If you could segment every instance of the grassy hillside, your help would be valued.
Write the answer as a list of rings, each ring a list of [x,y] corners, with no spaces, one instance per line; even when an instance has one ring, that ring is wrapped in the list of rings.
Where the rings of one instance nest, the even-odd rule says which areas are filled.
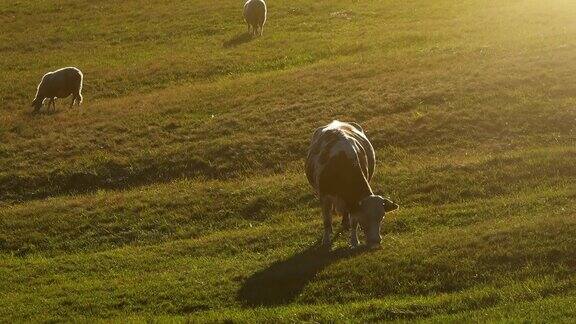
[[[0,320],[9,322],[50,320],[179,321],[353,321],[416,320],[438,322],[485,321],[576,321],[576,27],[576,2],[568,0],[424,1],[375,0],[269,1],[269,19],[262,38],[250,39],[240,15],[243,1],[58,1],[0,1],[0,57],[0,247]],[[315,248],[322,232],[319,204],[307,184],[302,167],[312,129],[336,119],[357,121],[363,126],[377,151],[377,174],[372,184],[376,192],[392,197],[402,208],[384,219],[382,248],[376,251],[348,250],[345,232],[338,236],[331,254]],[[68,110],[68,100],[59,100],[57,113],[32,114],[30,104],[42,73],[64,66],[78,66],[85,74],[83,106]]]

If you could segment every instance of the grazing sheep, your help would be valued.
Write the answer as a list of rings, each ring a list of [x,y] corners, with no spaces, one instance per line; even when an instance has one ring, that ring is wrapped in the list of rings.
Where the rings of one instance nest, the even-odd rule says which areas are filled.
[[[266,21],[267,11],[266,3],[262,0],[247,0],[244,6],[244,18],[248,26],[248,32],[255,36],[258,34],[262,36],[263,32],[263,28]]]
[[[78,69],[74,67],[67,67],[55,71],[46,73],[38,86],[36,96],[32,104],[34,111],[38,111],[42,107],[44,99],[49,99],[48,108],[49,110],[51,104],[54,110],[55,108],[55,104],[54,100],[57,98],[65,98],[72,95],[72,101],[69,107],[72,107],[74,103],[81,104],[83,99],[81,94],[83,78],[82,72]]]

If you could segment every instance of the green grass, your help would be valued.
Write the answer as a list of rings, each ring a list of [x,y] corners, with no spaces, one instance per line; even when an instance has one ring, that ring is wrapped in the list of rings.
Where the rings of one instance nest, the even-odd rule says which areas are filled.
[[[269,19],[262,38],[247,39],[241,15],[242,1],[59,1],[0,1],[0,70],[0,288],[0,321],[66,321],[319,322],[414,321],[437,322],[574,322],[576,315],[576,126],[576,3],[568,0],[396,1],[299,0],[269,3]],[[306,181],[302,165],[313,129],[334,119],[359,121],[377,150],[377,173],[371,184],[376,192],[391,196],[402,208],[384,219],[382,248],[374,251],[348,250],[346,232],[338,235],[331,254],[316,249],[322,230],[319,205]],[[84,104],[70,111],[61,100],[55,114],[32,114],[30,106],[38,82],[44,72],[68,65],[78,66],[85,73]]]

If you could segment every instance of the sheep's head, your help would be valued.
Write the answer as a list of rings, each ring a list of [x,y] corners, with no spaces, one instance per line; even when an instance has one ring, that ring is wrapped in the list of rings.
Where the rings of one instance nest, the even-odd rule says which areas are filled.
[[[35,98],[33,101],[31,106],[33,107],[35,111],[38,111],[42,106],[43,102],[44,101],[38,98]]]

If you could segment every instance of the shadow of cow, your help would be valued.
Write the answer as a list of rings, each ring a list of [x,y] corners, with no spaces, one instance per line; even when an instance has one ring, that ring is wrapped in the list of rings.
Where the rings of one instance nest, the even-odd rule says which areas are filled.
[[[360,254],[365,250],[361,248],[354,249],[342,248],[332,251],[327,251],[319,246],[315,245],[285,260],[277,262],[263,270],[254,274],[246,280],[239,292],[238,298],[245,306],[269,306],[286,304],[294,300],[307,284],[324,268],[338,260]]]

